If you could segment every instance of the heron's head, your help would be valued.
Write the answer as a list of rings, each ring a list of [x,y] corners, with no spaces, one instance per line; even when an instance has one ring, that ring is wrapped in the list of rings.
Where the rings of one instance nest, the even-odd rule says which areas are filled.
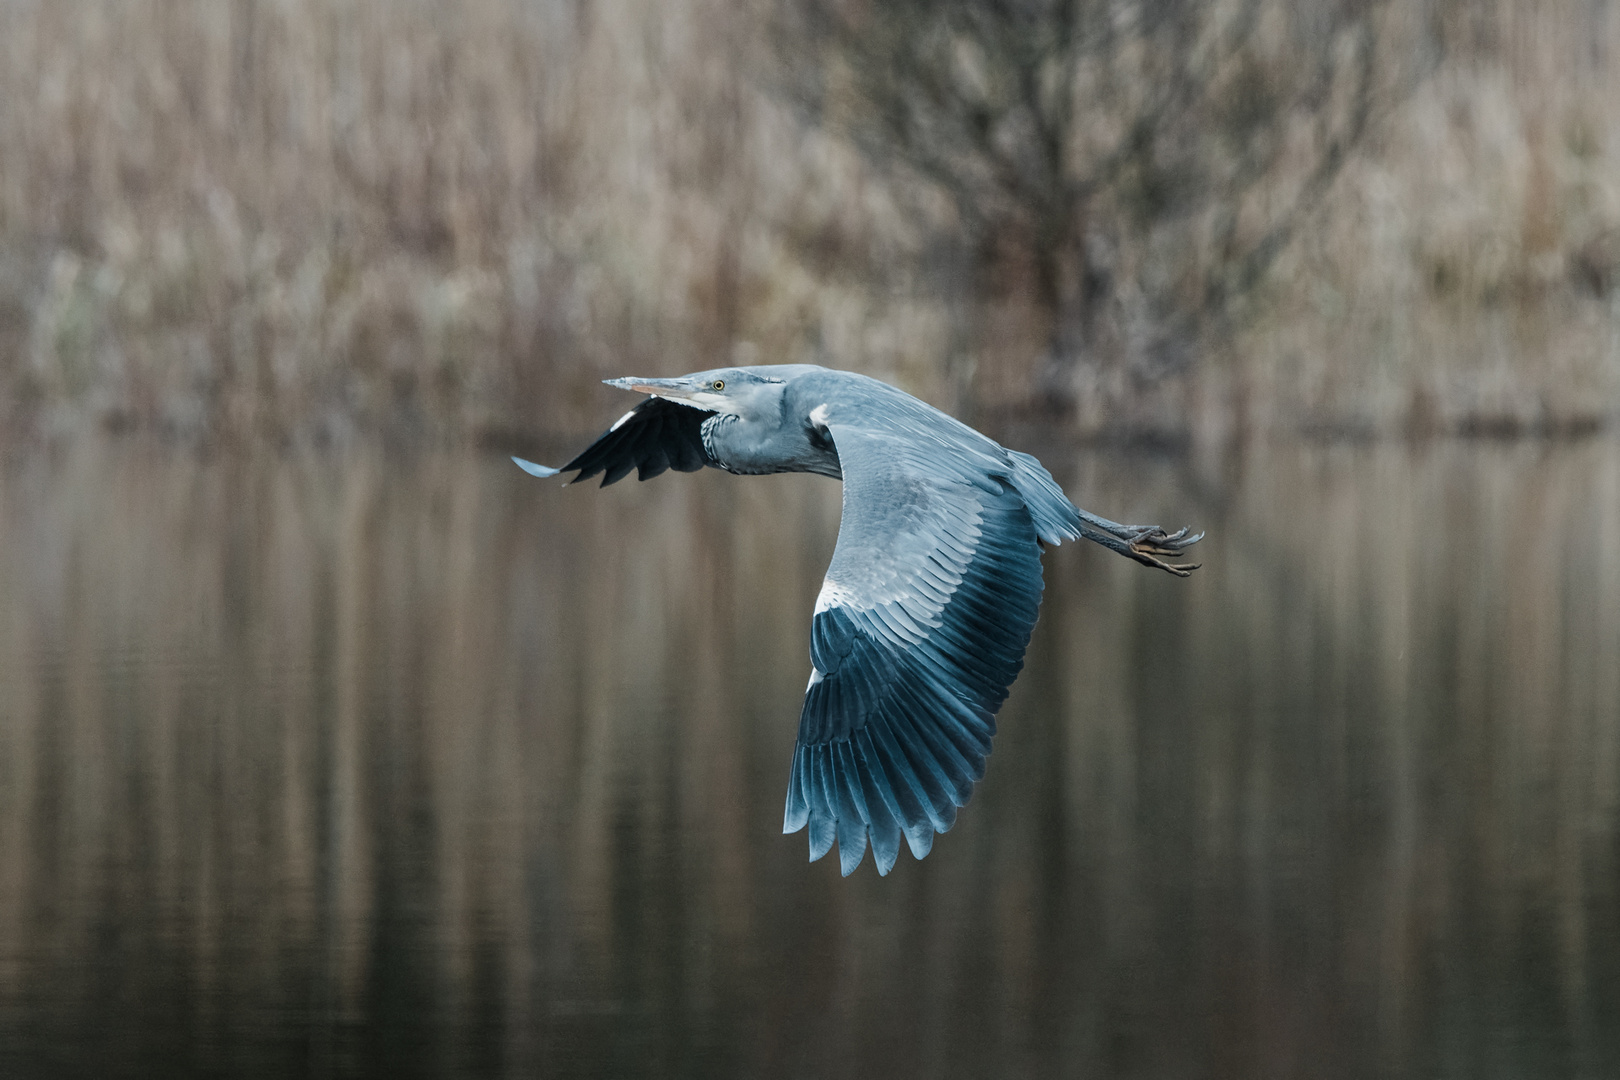
[[[764,376],[741,367],[707,371],[669,379],[628,377],[604,381],[607,385],[657,396],[697,408],[747,419],[772,415],[778,410],[784,383],[782,379]]]

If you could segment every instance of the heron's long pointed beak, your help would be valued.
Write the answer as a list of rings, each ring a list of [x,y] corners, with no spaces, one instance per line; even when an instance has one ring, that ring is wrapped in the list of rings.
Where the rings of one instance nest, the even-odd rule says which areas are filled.
[[[604,384],[618,388],[657,396],[683,402],[690,402],[694,389],[688,379],[670,379],[625,377],[614,379],[604,380]]]

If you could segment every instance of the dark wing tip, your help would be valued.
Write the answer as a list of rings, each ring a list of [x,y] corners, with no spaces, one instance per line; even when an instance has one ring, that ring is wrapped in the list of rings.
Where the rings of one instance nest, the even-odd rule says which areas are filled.
[[[593,443],[561,468],[561,472],[578,471],[570,483],[579,483],[601,474],[601,486],[612,485],[634,471],[644,481],[673,468],[682,471],[696,471],[711,462],[702,443],[701,429],[703,421],[713,413],[657,397],[649,397],[616,422]]]

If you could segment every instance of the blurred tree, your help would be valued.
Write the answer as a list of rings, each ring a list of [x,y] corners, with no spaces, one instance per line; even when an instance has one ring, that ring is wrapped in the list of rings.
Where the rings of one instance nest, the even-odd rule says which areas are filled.
[[[1081,386],[1127,395],[1187,367],[1199,346],[1223,336],[1237,301],[1257,283],[1366,131],[1376,95],[1380,0],[887,0],[797,0],[783,36],[800,99],[883,167],[919,177],[947,194],[976,269],[979,296],[1026,288],[1048,321],[1046,354],[1038,366],[1036,404],[1068,412]]]

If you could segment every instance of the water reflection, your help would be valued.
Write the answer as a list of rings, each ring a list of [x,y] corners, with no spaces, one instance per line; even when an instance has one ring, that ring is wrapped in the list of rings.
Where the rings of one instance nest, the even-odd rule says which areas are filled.
[[[13,457],[0,466],[0,1075],[81,1076],[1347,1076],[1615,1075],[1620,1060],[1620,576],[1620,449],[1612,444],[1263,450],[1206,476],[1160,461],[1047,451],[1059,479],[1105,513],[1208,525],[1204,571],[1181,583],[1090,548],[1049,553],[1047,604],[977,797],[927,861],[839,880],[835,860],[807,867],[804,837],[777,834],[813,599],[838,526],[837,484],[808,478],[675,477],[596,492],[539,485],[494,456],[198,459],[121,441]]]

